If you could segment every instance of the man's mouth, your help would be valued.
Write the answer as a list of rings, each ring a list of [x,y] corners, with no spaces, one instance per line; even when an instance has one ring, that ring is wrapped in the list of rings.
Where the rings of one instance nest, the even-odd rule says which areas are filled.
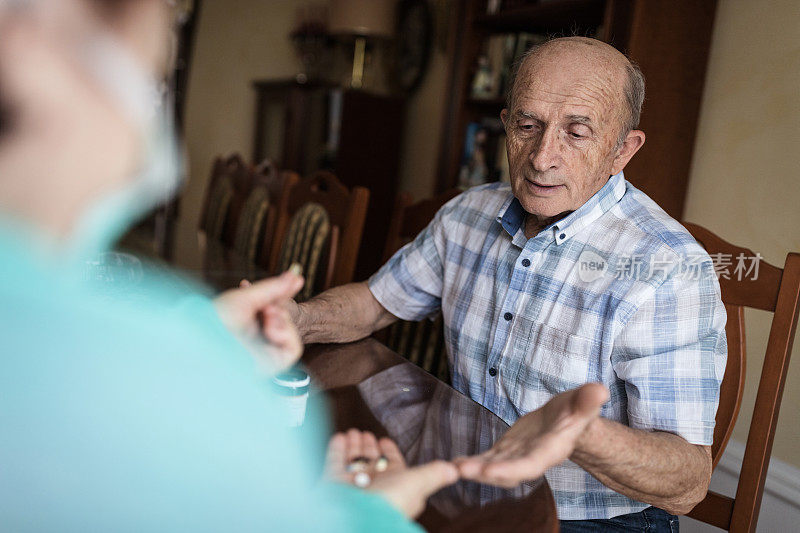
[[[545,184],[538,182],[526,179],[526,184],[529,190],[535,194],[541,195],[545,195],[554,194],[558,192],[564,186],[560,184]]]

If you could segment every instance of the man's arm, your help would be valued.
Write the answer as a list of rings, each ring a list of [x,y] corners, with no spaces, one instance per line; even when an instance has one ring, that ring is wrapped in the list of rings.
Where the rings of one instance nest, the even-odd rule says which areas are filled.
[[[597,418],[588,425],[579,438],[570,459],[587,471],[608,487],[632,499],[653,505],[673,514],[686,514],[705,497],[710,481],[712,468],[711,447],[691,444],[680,436],[660,431],[649,431],[634,429],[604,418]]]
[[[290,303],[290,314],[301,335],[303,343],[342,343],[355,341],[366,337],[372,333],[393,323],[398,318],[384,308],[373,295],[366,282],[348,284],[330,289],[306,302],[299,304]]]
[[[711,473],[710,447],[693,445],[678,436],[664,432],[634,429],[597,416],[602,405],[609,398],[606,389],[599,384],[589,384],[557,395],[541,408],[520,418],[490,450],[481,455],[457,460],[462,476],[486,483],[509,487],[540,476],[550,467],[569,459],[581,466],[610,488],[633,499],[656,506],[674,514],[686,514],[706,495]]]
[[[333,288],[301,304],[289,302],[288,311],[299,332],[304,343],[343,343],[359,340],[393,323],[400,317],[406,320],[421,320],[440,309],[443,283],[443,263],[444,235],[441,209],[433,220],[411,243],[400,250],[367,282],[353,283]]]

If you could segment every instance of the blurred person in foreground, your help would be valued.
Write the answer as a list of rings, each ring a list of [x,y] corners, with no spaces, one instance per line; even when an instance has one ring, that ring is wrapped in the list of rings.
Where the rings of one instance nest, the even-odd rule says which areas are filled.
[[[174,139],[155,105],[155,80],[163,74],[169,15],[163,0],[49,0],[13,2],[0,0],[0,341],[0,529],[7,531],[203,530],[318,531],[416,531],[409,518],[421,512],[427,495],[458,479],[456,466],[441,461],[408,470],[394,443],[355,430],[331,439],[328,456],[328,478],[342,483],[321,480],[323,420],[306,421],[315,438],[303,440],[286,429],[284,414],[267,386],[269,373],[297,361],[303,347],[281,304],[301,289],[303,278],[290,272],[222,295],[214,302],[198,294],[183,293],[152,274],[136,286],[146,298],[112,296],[87,275],[87,261],[105,250],[139,216],[173,194],[178,168]],[[374,472],[368,492],[353,487],[345,465],[357,455],[389,458],[384,473]],[[255,359],[262,334],[283,354],[264,362]],[[255,325],[257,312],[267,317],[262,331]]]

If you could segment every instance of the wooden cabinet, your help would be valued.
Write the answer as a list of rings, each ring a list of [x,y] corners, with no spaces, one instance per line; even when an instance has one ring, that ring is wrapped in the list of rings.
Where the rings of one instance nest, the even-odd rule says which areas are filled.
[[[445,129],[440,146],[438,191],[444,191],[457,183],[467,125],[486,116],[498,116],[504,105],[503,99],[475,100],[470,97],[470,88],[482,42],[493,34],[524,31],[560,35],[583,35],[599,30],[599,37],[625,53],[639,64],[645,76],[647,93],[640,126],[647,136],[646,144],[625,168],[626,178],[650,196],[674,217],[680,219],[683,211],[717,0],[553,0],[501,2],[501,10],[494,14],[486,14],[487,1],[477,0],[455,1],[456,32],[451,41],[452,56],[448,94],[451,99],[445,111]]]
[[[364,186],[370,190],[369,205],[355,275],[356,280],[365,279],[379,268],[389,223],[397,192],[398,176],[404,114],[403,98],[379,95],[325,84],[299,84],[294,81],[256,81],[254,85],[257,95],[253,155],[256,162],[268,156],[281,168],[294,170],[304,177],[319,169],[332,171],[347,187]]]

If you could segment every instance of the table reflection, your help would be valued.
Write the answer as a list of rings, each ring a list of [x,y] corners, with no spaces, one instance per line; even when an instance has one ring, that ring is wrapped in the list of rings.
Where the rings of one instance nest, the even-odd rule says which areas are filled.
[[[457,457],[479,454],[489,449],[508,429],[508,425],[494,414],[411,364],[400,364],[385,370],[360,383],[357,388],[369,409],[400,448],[409,464],[414,465],[426,463],[436,459],[450,460]],[[523,485],[515,489],[505,489],[463,480],[435,494],[428,503],[449,518],[457,516],[464,507],[471,507],[502,499],[520,499],[531,493],[533,484]]]

